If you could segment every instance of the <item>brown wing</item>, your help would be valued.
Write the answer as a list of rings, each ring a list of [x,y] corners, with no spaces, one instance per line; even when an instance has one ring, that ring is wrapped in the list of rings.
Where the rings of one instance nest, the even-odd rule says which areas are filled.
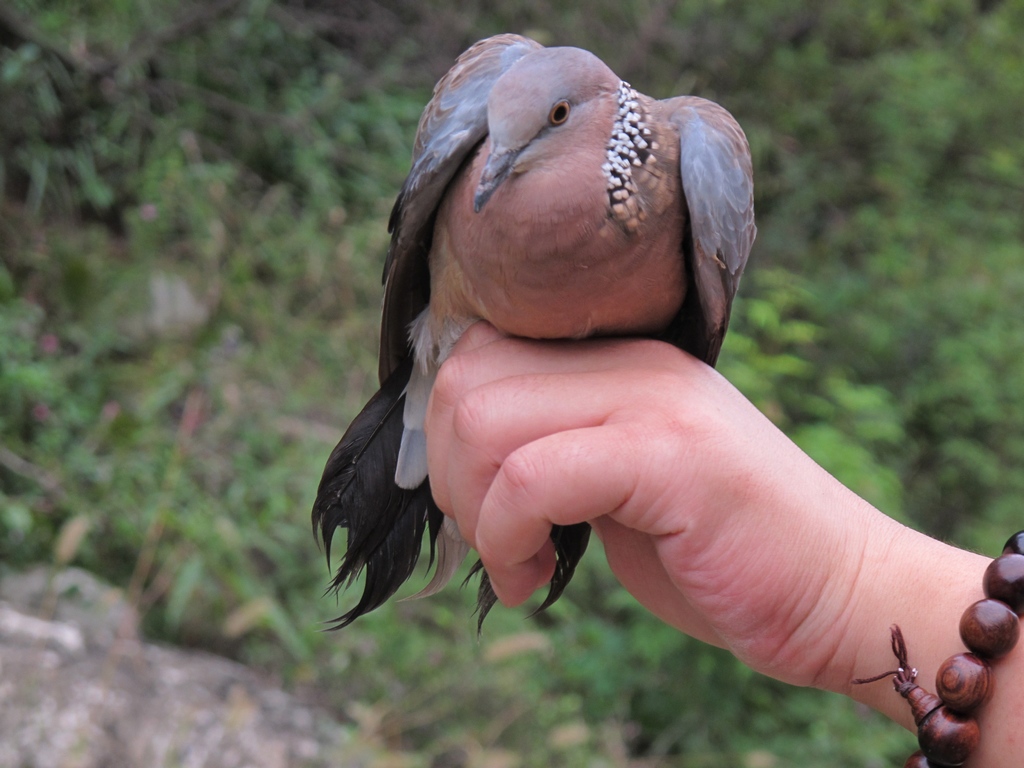
[[[690,236],[684,246],[691,286],[679,316],[667,334],[667,339],[711,364],[715,365],[727,328],[732,304],[755,237],[752,163],[748,143],[742,130],[730,113],[715,103],[695,97],[678,97],[664,102],[668,118],[679,131],[681,183],[688,211]]]
[[[414,147],[412,168],[397,198],[389,223],[392,238],[384,270],[385,291],[380,346],[379,377],[382,384],[409,354],[408,327],[429,301],[429,276],[427,260],[436,212],[447,187],[466,159],[487,134],[487,102],[493,83],[519,59],[542,46],[534,41],[517,35],[503,34],[479,41],[462,54],[452,68],[438,83],[420,121]]]

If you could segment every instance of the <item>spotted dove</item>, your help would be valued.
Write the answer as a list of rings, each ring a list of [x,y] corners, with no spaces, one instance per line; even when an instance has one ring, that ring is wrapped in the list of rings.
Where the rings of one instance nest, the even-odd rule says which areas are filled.
[[[439,367],[468,325],[482,318],[506,334],[537,339],[577,339],[597,335],[644,335],[666,340],[714,366],[727,328],[731,304],[755,236],[751,159],[745,135],[730,113],[711,101],[689,96],[658,101],[640,94],[591,53],[575,48],[546,48],[527,38],[506,34],[479,41],[465,52],[437,85],[420,121],[410,170],[390,217],[391,243],[384,269],[385,290],[379,361],[380,390],[354,420],[326,464],[313,509],[313,523],[328,552],[337,527],[348,528],[347,548],[331,585],[337,590],[349,585],[365,570],[364,588],[359,603],[334,621],[339,628],[383,604],[411,576],[426,533],[436,573],[421,595],[435,593],[449,581],[469,550],[454,524],[441,513],[430,496],[423,425],[430,391]],[[586,547],[590,528],[585,524],[552,529],[558,563],[543,609],[560,597]],[[478,597],[480,622],[496,599],[483,572]]]

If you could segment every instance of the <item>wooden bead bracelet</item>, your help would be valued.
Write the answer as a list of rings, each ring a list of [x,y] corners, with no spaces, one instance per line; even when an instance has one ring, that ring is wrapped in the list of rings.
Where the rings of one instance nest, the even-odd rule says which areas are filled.
[[[970,715],[988,699],[992,688],[991,662],[1009,653],[1016,645],[1020,632],[1019,616],[1024,615],[1024,530],[1008,539],[1001,555],[988,566],[983,579],[984,599],[973,604],[964,613],[960,622],[960,635],[969,652],[954,655],[941,664],[936,677],[937,696],[916,685],[917,670],[909,667],[906,645],[899,627],[892,626],[892,647],[900,668],[871,678],[854,680],[854,684],[870,683],[892,675],[896,691],[909,701],[917,727],[920,749],[907,759],[903,768],[933,768],[961,766],[981,741],[978,721]]]

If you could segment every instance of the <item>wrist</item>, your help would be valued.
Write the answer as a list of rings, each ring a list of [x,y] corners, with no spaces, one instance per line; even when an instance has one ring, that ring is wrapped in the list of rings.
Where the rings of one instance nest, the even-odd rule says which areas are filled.
[[[1018,682],[1024,678],[1024,650],[1018,642],[1005,656],[1000,648],[1008,638],[974,625],[966,647],[961,635],[961,617],[967,608],[986,596],[983,579],[992,559],[944,545],[898,525],[885,546],[880,546],[871,567],[862,568],[870,576],[860,580],[855,608],[857,635],[843,654],[837,654],[837,671],[851,661],[857,677],[873,676],[895,667],[886,633],[877,613],[891,612],[890,622],[900,627],[906,646],[900,668],[916,670],[916,680],[902,672],[896,679],[902,681],[901,696],[886,679],[875,684],[853,685],[840,674],[829,677],[830,689],[845,693],[892,718],[912,731],[931,734],[920,742],[955,761],[952,754],[969,755],[965,767],[1006,768],[1018,765],[1024,694]],[[988,671],[988,696],[983,693],[971,694],[946,677],[951,689],[936,682],[938,667],[969,650],[977,654]],[[1001,575],[990,582],[996,591],[988,594],[999,599],[1009,595],[1012,608],[1020,612],[1020,584]],[[915,726],[905,695],[924,693],[936,703],[948,702],[948,708],[931,716],[932,703],[922,702],[921,723]],[[906,765],[924,765],[926,761],[917,753]],[[981,697],[980,706],[972,702],[973,694]],[[967,710],[959,710],[956,701],[962,701]],[[955,667],[964,672],[963,663],[955,661]],[[981,735],[968,737],[965,728]]]
[[[959,619],[965,608],[984,597],[981,586],[983,573],[992,560],[945,544],[891,521],[879,523],[869,539],[859,573],[848,623],[848,640],[827,683],[829,689],[849,696],[885,714],[910,730],[915,730],[912,716],[904,700],[894,692],[891,684],[851,685],[853,679],[871,677],[894,667],[889,628],[894,624],[900,625],[909,650],[909,662],[918,672],[918,679],[925,688],[933,689],[937,669],[949,657],[965,650],[959,635]]]

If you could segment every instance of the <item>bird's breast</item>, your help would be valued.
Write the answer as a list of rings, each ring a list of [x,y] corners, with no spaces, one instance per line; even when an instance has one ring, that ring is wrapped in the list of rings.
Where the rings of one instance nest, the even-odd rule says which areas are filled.
[[[486,143],[456,178],[439,211],[431,255],[431,309],[436,316],[460,315],[485,319],[507,334],[535,338],[578,338],[598,334],[635,334],[656,332],[666,327],[680,308],[686,289],[682,244],[685,219],[682,206],[641,202],[643,218],[629,226],[613,211],[600,156],[563,156],[549,166],[538,166],[505,181],[479,213],[473,211],[473,196],[487,152]]]

